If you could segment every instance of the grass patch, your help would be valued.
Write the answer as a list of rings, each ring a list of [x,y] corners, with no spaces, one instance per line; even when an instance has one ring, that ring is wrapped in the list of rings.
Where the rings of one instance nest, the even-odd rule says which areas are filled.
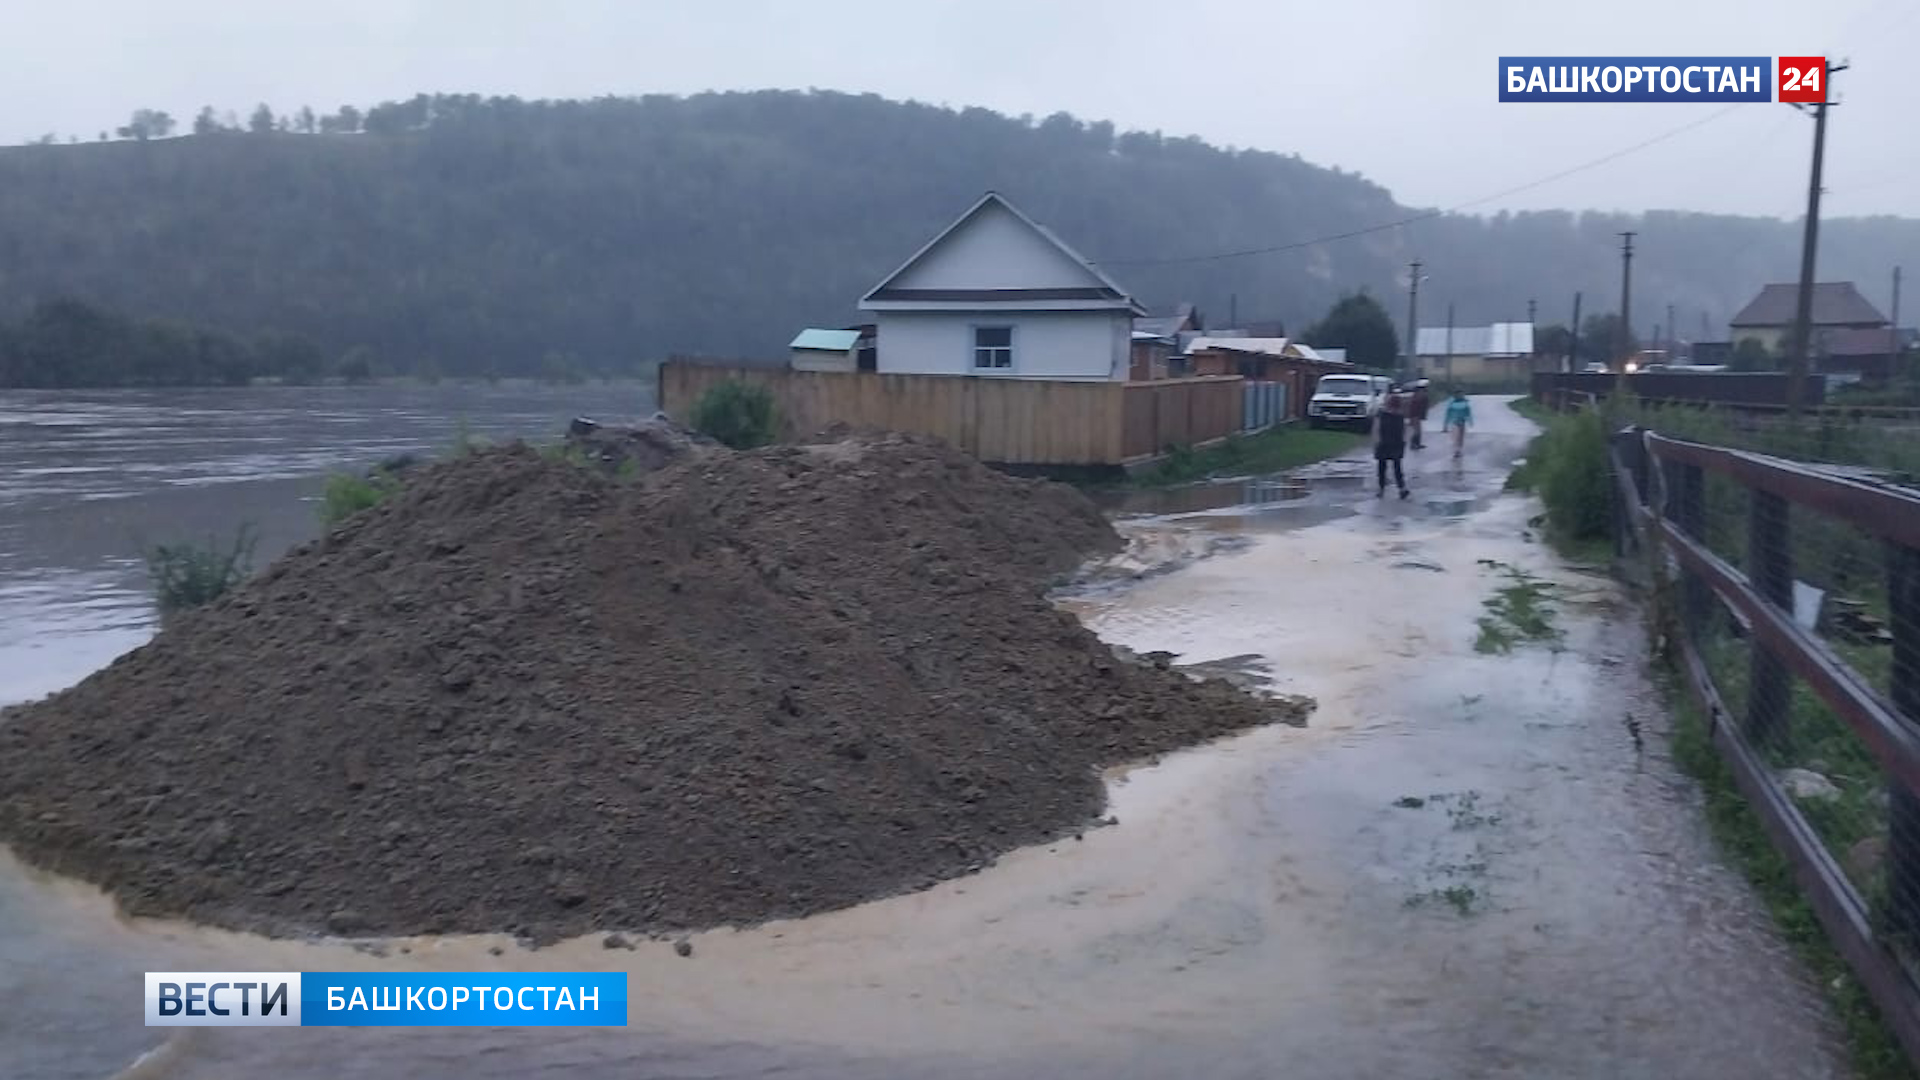
[[[1478,619],[1479,634],[1475,643],[1476,651],[1486,654],[1505,654],[1525,643],[1546,643],[1558,652],[1564,633],[1553,623],[1557,612],[1554,586],[1531,576],[1521,569],[1495,563],[1511,580],[1482,604],[1487,612]]]
[[[205,544],[155,545],[147,554],[147,564],[157,606],[164,616],[211,602],[242,582],[251,572],[251,562],[257,536],[249,525],[243,525],[237,529],[232,543],[224,548],[210,540]]]
[[[1234,435],[1202,448],[1174,447],[1162,458],[1129,478],[1130,487],[1163,487],[1199,481],[1222,475],[1273,473],[1338,456],[1364,445],[1370,437],[1364,433],[1280,425],[1252,435]]]
[[[331,527],[358,513],[378,505],[398,491],[400,484],[397,477],[383,469],[376,469],[371,474],[333,473],[326,480],[318,510],[323,525]]]
[[[1528,395],[1511,400],[1508,404],[1518,414],[1538,424],[1544,426],[1560,415]]]
[[[1744,874],[1772,916],[1781,933],[1815,977],[1844,1028],[1854,1074],[1867,1080],[1914,1080],[1919,1076],[1907,1061],[1895,1037],[1881,1019],[1876,1006],[1829,941],[1814,912],[1795,882],[1790,864],[1772,844],[1758,818],[1740,792],[1729,767],[1712,744],[1705,719],[1689,697],[1669,685],[1675,720],[1671,738],[1674,761],[1699,781],[1704,794],[1706,818],[1717,843],[1732,864]]]

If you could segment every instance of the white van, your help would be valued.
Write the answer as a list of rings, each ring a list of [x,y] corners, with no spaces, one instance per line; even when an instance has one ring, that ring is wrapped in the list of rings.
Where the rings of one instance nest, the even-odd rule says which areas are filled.
[[[1311,428],[1320,428],[1335,424],[1368,426],[1386,395],[1391,380],[1363,374],[1330,374],[1322,377],[1308,403],[1307,414]]]

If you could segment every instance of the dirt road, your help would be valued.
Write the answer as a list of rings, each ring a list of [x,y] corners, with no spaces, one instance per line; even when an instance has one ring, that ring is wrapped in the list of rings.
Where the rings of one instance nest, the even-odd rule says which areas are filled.
[[[631,1026],[624,1031],[342,1030],[203,1031],[162,1051],[139,1075],[172,1077],[315,1076],[930,1077],[1823,1077],[1843,1075],[1831,1021],[1752,897],[1714,855],[1690,786],[1667,759],[1660,705],[1643,671],[1640,629],[1606,578],[1567,567],[1528,535],[1529,502],[1498,492],[1529,428],[1496,401],[1478,401],[1481,427],[1460,467],[1432,448],[1412,458],[1414,498],[1378,502],[1357,483],[1362,462],[1334,462],[1272,500],[1126,525],[1172,549],[1206,533],[1237,537],[1237,550],[1069,603],[1107,639],[1133,648],[1270,666],[1279,689],[1316,695],[1321,704],[1307,729],[1268,728],[1132,772],[1113,787],[1114,828],[1011,856],[982,874],[912,895],[800,921],[697,936],[687,960],[662,943],[609,952],[595,939],[493,957],[488,939],[393,942],[389,957],[157,924],[125,925],[82,891],[0,866],[0,1019],[0,1076],[107,1076],[162,1040],[136,1025],[138,972],[144,969],[323,970],[372,966],[630,970]],[[1509,656],[1475,650],[1484,603],[1519,570],[1557,586],[1558,643],[1518,643]]]

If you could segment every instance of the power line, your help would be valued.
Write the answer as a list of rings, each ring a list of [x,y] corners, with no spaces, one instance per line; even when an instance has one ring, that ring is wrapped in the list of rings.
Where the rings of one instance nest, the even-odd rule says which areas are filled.
[[[1603,165],[1707,124],[1728,114],[1740,106],[1736,103],[1701,118],[1622,149],[1541,178],[1448,208],[1426,211],[1397,220],[1300,241],[1247,249],[1194,256],[1097,260],[1102,266],[1129,266],[1187,264],[1278,253],[1377,233],[1440,217],[1536,188],[1571,175]]]

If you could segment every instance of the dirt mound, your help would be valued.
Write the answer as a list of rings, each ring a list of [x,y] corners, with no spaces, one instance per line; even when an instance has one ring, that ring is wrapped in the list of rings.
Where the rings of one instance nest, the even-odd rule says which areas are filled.
[[[1070,488],[1003,477],[938,444],[894,437],[689,458],[627,484],[517,445],[419,469],[396,498],[287,556],[233,595],[182,617],[153,641],[63,694],[0,716],[0,834],[33,862],[104,884],[130,909],[284,933],[512,932],[540,941],[595,929],[665,931],[817,912],[959,875],[1016,846],[1074,832],[1101,810],[1099,769],[1273,720],[1278,707],[1156,667],[1125,663],[1043,595],[1046,581],[1118,541],[1094,508]]]

